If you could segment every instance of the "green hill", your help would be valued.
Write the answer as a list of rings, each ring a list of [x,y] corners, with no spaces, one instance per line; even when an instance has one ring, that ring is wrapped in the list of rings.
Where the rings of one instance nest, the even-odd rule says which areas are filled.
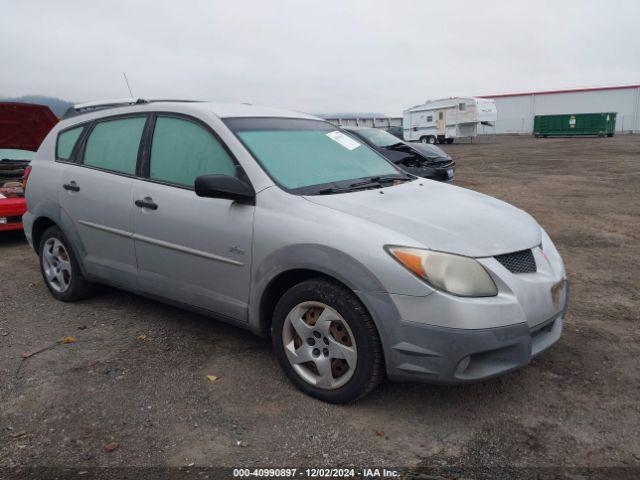
[[[70,107],[74,104],[69,101],[58,98],[41,95],[25,95],[20,97],[8,98],[0,98],[0,101],[11,102],[17,102],[39,104],[48,106],[53,111],[56,116],[61,117],[69,107]]]

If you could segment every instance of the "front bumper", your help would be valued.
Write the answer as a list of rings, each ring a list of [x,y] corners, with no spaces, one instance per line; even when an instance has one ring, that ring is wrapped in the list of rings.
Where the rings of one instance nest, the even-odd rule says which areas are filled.
[[[552,346],[560,338],[569,298],[569,285],[567,281],[561,298],[555,309],[551,310],[545,318],[533,322],[526,316],[521,304],[513,296],[495,297],[484,299],[448,299],[444,308],[441,304],[442,296],[436,294],[415,298],[380,294],[369,296],[368,301],[376,312],[384,347],[387,375],[391,380],[446,384],[455,384],[475,382],[498,376],[525,366],[536,356]],[[530,304],[528,310],[531,318],[532,309]]]
[[[525,323],[487,329],[474,330],[456,329],[402,322],[394,333],[395,340],[387,351],[387,373],[390,379],[426,382],[430,383],[455,384],[480,381],[512,371],[527,365],[532,359],[555,343],[560,337],[563,325],[563,312],[532,329]]]
[[[452,182],[455,176],[455,163],[452,162],[451,165],[445,166],[444,167],[440,166],[429,165],[422,167],[405,167],[401,166],[404,170],[411,174],[424,178],[445,182]]]

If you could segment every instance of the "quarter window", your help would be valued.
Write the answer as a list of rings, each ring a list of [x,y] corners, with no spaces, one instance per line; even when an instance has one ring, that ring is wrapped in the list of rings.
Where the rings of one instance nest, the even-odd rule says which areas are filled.
[[[147,117],[134,117],[114,120],[102,121],[94,127],[87,141],[84,156],[84,164],[90,166],[121,173],[135,175],[139,147],[145,123]]]
[[[155,124],[150,161],[150,178],[193,188],[196,177],[207,174],[221,174],[235,176],[236,168],[231,158],[224,148],[210,132],[200,125],[192,121],[171,117],[158,117]]]
[[[79,127],[67,130],[59,134],[57,141],[56,150],[56,158],[62,160],[69,160],[73,151],[75,145],[79,137],[82,132],[84,127]]]

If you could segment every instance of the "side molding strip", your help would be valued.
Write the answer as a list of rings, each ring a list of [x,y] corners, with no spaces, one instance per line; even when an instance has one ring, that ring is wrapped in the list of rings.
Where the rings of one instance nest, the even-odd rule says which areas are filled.
[[[111,233],[120,236],[159,246],[191,255],[198,256],[208,259],[238,266],[244,266],[244,263],[225,257],[169,242],[125,231],[86,221],[81,220],[77,223],[93,228]]]
[[[133,234],[133,238],[136,240],[185,253],[213,260],[238,266],[244,266],[244,263],[231,259],[188,247],[187,247],[172,243],[137,234]]]
[[[128,238],[132,238],[134,233],[126,231],[109,227],[103,225],[90,222],[82,220],[78,220],[78,223],[86,226],[111,233],[120,236]]]

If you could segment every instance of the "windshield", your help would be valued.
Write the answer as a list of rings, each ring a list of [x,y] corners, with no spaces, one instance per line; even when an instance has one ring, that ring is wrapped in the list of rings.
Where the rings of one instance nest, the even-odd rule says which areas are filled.
[[[336,129],[333,125],[326,122],[314,120],[281,118],[234,118],[225,120],[226,124],[238,137],[267,172],[279,185],[289,190],[299,190],[295,193],[314,193],[315,189],[307,187],[325,186],[347,181],[373,177],[390,176],[404,176],[399,170],[368,146]]]
[[[371,128],[362,129],[354,130],[353,133],[360,135],[378,147],[382,147],[382,148],[397,144],[402,141],[395,136],[391,134],[386,131],[379,129]]]
[[[13,149],[0,149],[0,160],[8,159],[15,160],[30,160],[34,158],[35,152],[27,150]]]

